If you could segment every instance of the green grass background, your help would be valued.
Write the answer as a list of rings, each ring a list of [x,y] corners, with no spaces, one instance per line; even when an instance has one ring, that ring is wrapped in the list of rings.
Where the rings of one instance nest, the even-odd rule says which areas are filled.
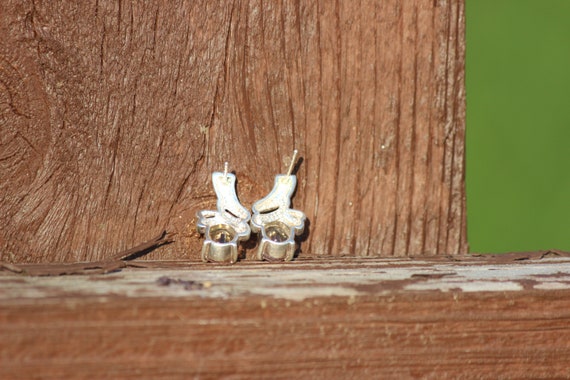
[[[468,221],[468,238],[472,252],[494,252],[521,251],[554,248],[570,250],[570,0],[466,0],[466,35],[467,147],[466,166]]]

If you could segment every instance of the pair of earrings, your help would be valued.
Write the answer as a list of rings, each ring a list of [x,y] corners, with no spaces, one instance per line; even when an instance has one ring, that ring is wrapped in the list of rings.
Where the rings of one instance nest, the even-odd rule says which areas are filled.
[[[197,213],[197,230],[205,236],[201,256],[203,261],[224,262],[236,263],[238,256],[238,243],[249,239],[252,231],[260,234],[260,242],[255,256],[257,260],[278,261],[292,261],[295,249],[295,237],[303,232],[306,217],[304,213],[290,208],[291,197],[296,187],[296,176],[292,174],[295,161],[298,151],[295,149],[287,174],[276,176],[273,189],[266,197],[255,202],[252,207],[253,215],[245,207],[241,205],[237,197],[235,184],[237,179],[234,174],[228,172],[228,162],[224,166],[224,172],[213,172],[212,181],[217,198],[217,210],[203,210]]]

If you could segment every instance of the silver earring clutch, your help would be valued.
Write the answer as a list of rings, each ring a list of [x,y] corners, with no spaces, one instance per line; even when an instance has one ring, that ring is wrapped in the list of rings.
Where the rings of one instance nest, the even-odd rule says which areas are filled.
[[[293,156],[287,175],[277,175],[275,178],[274,186],[271,192],[264,198],[254,203],[252,207],[253,214],[251,221],[251,229],[253,232],[260,233],[260,241],[255,258],[259,260],[276,261],[292,261],[295,250],[295,237],[303,233],[306,217],[304,213],[290,208],[291,198],[297,183],[296,176],[291,174],[293,169],[297,153],[295,149]]]
[[[217,210],[203,210],[197,213],[197,230],[206,237],[203,246],[201,256],[203,261],[208,262],[226,262],[235,263],[238,258],[238,246],[239,242],[249,239],[251,230],[248,223],[250,219],[250,213],[245,207],[241,205],[237,197],[235,184],[237,179],[234,174],[228,172],[228,165],[226,161],[224,168],[224,172],[214,172],[212,175],[212,181],[215,192],[217,196]]]

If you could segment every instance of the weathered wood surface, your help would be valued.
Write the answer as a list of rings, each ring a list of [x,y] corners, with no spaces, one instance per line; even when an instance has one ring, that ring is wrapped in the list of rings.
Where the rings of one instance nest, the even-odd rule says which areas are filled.
[[[247,207],[270,190],[274,175],[283,172],[295,146],[304,158],[298,170],[299,185],[293,204],[308,215],[310,232],[302,247],[303,254],[381,256],[467,252],[464,189],[464,5],[462,0],[316,1],[189,1],[173,4],[157,1],[7,1],[0,4],[0,262],[41,262],[98,260],[143,241],[164,229],[177,234],[177,242],[156,253],[153,259],[198,259],[201,241],[194,231],[195,211],[215,206],[209,174],[229,161],[239,180],[239,196]]]
[[[432,378],[436,379],[477,378],[566,378],[570,376],[567,360],[570,355],[570,257],[552,253],[526,256],[401,259],[300,259],[290,264],[270,264],[242,262],[230,267],[188,262],[139,262],[144,268],[129,268],[113,274],[80,276],[34,277],[0,272],[0,378],[55,378],[260,378]]]

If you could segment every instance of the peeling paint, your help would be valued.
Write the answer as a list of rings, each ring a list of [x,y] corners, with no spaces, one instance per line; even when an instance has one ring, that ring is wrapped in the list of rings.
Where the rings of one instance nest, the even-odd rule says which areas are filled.
[[[116,273],[83,276],[29,277],[7,272],[0,272],[0,300],[29,299],[61,296],[104,297],[114,296],[133,297],[191,297],[224,299],[251,296],[299,301],[321,297],[346,297],[353,302],[355,297],[403,291],[408,292],[440,291],[445,292],[497,292],[531,290],[570,289],[570,258],[558,258],[545,260],[528,260],[508,263],[480,264],[469,262],[414,261],[409,259],[339,260],[315,261],[273,265],[267,263],[227,266],[200,266],[178,263],[174,267],[128,268]],[[170,279],[167,286],[160,279]]]

